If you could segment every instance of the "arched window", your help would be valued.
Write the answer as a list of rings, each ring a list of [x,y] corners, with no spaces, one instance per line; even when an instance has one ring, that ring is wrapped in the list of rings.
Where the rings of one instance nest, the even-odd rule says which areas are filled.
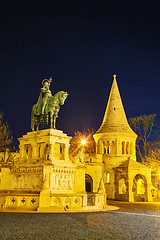
[[[64,153],[63,152],[63,148],[61,144],[60,145],[60,154]]]
[[[110,144],[108,140],[107,143],[107,154],[110,154]]]
[[[125,179],[123,178],[122,177],[119,181],[119,194],[125,194],[126,192],[126,188]]]
[[[106,183],[110,183],[110,173],[108,171],[106,174]]]
[[[89,193],[93,192],[93,180],[91,176],[87,174],[85,174],[85,184],[86,192]]]
[[[127,142],[126,145],[126,154],[129,154],[129,142]]]
[[[125,154],[125,142],[123,140],[122,145],[122,154]]]
[[[137,194],[144,194],[145,192],[145,188],[144,181],[141,177],[139,180],[138,178],[137,185]]]
[[[41,146],[39,146],[38,149],[38,157],[42,156],[41,155]]]
[[[103,153],[106,154],[106,146],[104,146],[104,150]]]
[[[106,154],[107,150],[107,147],[105,142],[103,142],[102,146],[103,144],[103,149],[102,154]]]
[[[131,141],[130,146],[130,155],[133,155],[133,143]]]
[[[99,139],[97,145],[97,154],[102,154],[102,141],[103,140]]]
[[[146,176],[140,175],[142,174],[138,174],[134,177],[133,182],[132,191],[134,194],[134,200],[137,201],[147,201],[147,181],[145,177]]]

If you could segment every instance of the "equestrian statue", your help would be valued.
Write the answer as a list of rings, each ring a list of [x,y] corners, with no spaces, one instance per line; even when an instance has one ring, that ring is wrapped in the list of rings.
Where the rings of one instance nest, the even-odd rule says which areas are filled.
[[[53,97],[49,87],[50,89],[50,83],[52,82],[52,78],[48,79],[44,79],[42,82],[42,86],[38,100],[36,104],[34,106],[33,104],[31,115],[31,128],[33,132],[34,130],[35,124],[37,132],[39,130],[39,126],[40,124],[45,125],[50,125],[50,128],[54,128],[55,129],[56,118],[58,117],[58,113],[60,109],[60,105],[63,105],[65,101],[65,100],[69,94],[67,92],[61,91],[57,92]]]

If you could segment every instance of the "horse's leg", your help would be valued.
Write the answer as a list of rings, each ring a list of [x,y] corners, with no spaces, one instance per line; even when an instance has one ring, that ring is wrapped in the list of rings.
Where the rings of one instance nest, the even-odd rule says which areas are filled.
[[[52,106],[51,110],[48,112],[50,120],[50,128],[55,128],[55,121],[54,117],[55,113],[55,106]]]
[[[35,104],[32,108],[31,115],[31,127],[32,131],[36,131],[34,129],[36,124],[36,127],[40,126],[39,125],[38,123],[38,126],[37,125],[37,121],[40,122],[39,121],[38,117],[40,117],[36,115],[36,111],[37,113],[36,109],[36,105]]]
[[[54,114],[54,129],[56,129],[56,125],[55,127],[57,117],[58,117],[59,108],[57,108]]]
[[[57,116],[56,112],[53,116],[53,120],[54,126],[53,124],[54,130],[56,128],[55,125]]]
[[[39,116],[37,116],[36,127],[36,131],[39,131],[39,127],[40,123],[41,115]]]
[[[32,118],[31,121],[31,130],[34,131],[34,124]]]
[[[50,122],[50,128],[53,128],[53,112],[51,111],[49,112]]]
[[[39,131],[39,124],[37,124],[36,127],[36,131]]]

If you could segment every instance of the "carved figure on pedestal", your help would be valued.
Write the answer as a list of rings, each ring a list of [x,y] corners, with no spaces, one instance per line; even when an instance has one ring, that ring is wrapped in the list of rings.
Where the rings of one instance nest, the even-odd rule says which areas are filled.
[[[44,152],[45,156],[45,160],[51,160],[52,154],[52,145],[50,144],[46,144],[45,151]]]
[[[82,148],[80,148],[76,156],[74,157],[72,157],[72,161],[77,164],[82,163],[86,162],[85,161],[84,156],[84,149]]]
[[[60,105],[63,105],[65,101],[65,100],[69,94],[67,92],[61,91],[57,92],[53,97],[50,90],[49,91],[50,84],[52,79],[50,77],[49,81],[48,79],[44,79],[42,82],[43,87],[41,89],[40,95],[38,99],[37,104],[34,105],[32,109],[31,116],[31,127],[32,131],[34,131],[34,127],[36,124],[36,129],[38,132],[40,123],[44,124],[42,125],[50,124],[50,128],[54,128],[55,129],[56,118],[58,117],[58,113],[60,109]]]
[[[32,146],[29,146],[28,149],[28,157],[29,159],[32,158]]]

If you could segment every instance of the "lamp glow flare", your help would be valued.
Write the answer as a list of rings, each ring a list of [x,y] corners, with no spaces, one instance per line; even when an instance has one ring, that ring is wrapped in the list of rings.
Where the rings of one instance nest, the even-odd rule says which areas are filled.
[[[82,145],[85,145],[86,144],[86,140],[84,138],[82,141]]]

